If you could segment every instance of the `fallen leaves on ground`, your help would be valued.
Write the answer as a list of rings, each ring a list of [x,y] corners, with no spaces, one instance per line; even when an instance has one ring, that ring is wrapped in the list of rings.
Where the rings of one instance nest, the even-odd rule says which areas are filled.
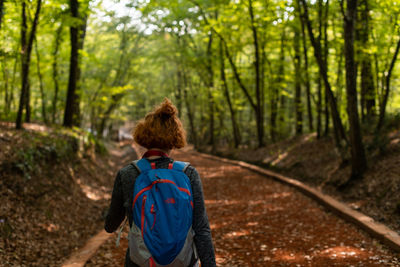
[[[47,143],[63,142],[63,136],[45,134],[35,129],[20,131],[1,125],[0,132],[0,145],[7,148],[0,151],[1,164],[0,169],[0,266],[59,266],[73,251],[78,249],[85,244],[86,240],[96,233],[103,227],[104,223],[102,212],[108,205],[114,176],[118,168],[122,166],[127,159],[126,155],[118,156],[108,155],[91,158],[72,156],[64,158],[51,157],[52,151],[45,150],[41,152],[41,157],[37,157],[37,147]],[[18,164],[26,164],[25,157],[20,158],[18,154],[31,149],[33,157],[30,164],[34,164],[33,168],[22,169],[29,173],[29,177],[21,169],[9,168]],[[135,156],[130,153],[128,160]]]
[[[352,225],[335,216],[312,200],[293,189],[247,170],[240,167],[203,158],[194,151],[176,151],[172,156],[178,160],[190,161],[197,169],[201,175],[205,194],[205,200],[214,242],[217,262],[218,266],[240,267],[251,266],[400,266],[400,262],[395,253],[388,250],[379,243]],[[120,248],[115,248],[115,239],[111,238],[104,244],[86,266],[123,266],[127,243],[125,238]]]

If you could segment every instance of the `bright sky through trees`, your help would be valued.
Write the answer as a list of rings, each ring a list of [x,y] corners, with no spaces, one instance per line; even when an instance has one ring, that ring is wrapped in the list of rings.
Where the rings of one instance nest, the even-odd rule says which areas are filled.
[[[128,0],[121,0],[117,1],[113,0],[95,0],[92,4],[94,8],[95,12],[95,18],[106,21],[111,21],[107,16],[107,12],[115,12],[115,17],[122,17],[126,16],[130,17],[132,26],[136,26],[138,29],[140,31],[147,35],[150,35],[156,27],[156,26],[149,24],[144,24],[142,21],[142,14],[139,10],[132,6],[132,1]],[[121,30],[120,25],[116,30]]]

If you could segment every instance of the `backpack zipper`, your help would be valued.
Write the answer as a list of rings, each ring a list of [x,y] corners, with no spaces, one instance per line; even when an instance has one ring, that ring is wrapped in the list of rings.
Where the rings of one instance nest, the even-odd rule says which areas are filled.
[[[175,185],[178,189],[179,190],[186,193],[190,196],[191,196],[191,194],[189,190],[185,188],[179,187],[177,186],[175,182],[165,179],[163,179],[159,178],[159,179],[153,182],[148,186],[144,188],[139,192],[136,195],[133,202],[132,207],[133,209],[137,200],[140,196],[142,194],[147,191],[151,190],[154,185],[158,183],[170,183]]]

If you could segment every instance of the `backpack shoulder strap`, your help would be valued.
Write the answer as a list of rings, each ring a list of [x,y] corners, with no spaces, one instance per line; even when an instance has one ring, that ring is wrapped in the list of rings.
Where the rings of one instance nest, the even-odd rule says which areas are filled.
[[[172,169],[179,171],[185,172],[186,168],[191,164],[189,162],[175,161],[173,163],[173,167]]]
[[[143,158],[143,159],[133,161],[132,164],[137,168],[140,173],[152,169],[151,165],[149,161],[147,159]]]

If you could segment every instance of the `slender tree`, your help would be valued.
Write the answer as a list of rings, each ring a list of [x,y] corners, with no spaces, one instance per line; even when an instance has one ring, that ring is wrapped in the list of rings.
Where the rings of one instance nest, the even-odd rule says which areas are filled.
[[[279,61],[276,78],[273,85],[271,89],[270,104],[270,136],[272,141],[276,141],[278,133],[277,132],[278,105],[279,97],[279,89],[283,90],[284,75],[285,67],[285,52],[286,32],[285,27],[283,27],[280,40],[280,46]]]
[[[328,98],[331,110],[331,114],[334,127],[335,138],[336,146],[342,152],[343,144],[342,146],[343,141],[346,141],[346,137],[343,126],[338,109],[337,108],[336,99],[332,91],[330,83],[328,79],[328,75],[325,66],[322,55],[321,47],[315,39],[312,29],[311,22],[309,17],[307,4],[305,0],[297,0],[299,4],[303,9],[302,16],[307,27],[308,32],[311,43],[314,49],[314,55],[318,64],[320,72],[326,88],[326,92],[328,93]],[[344,154],[345,153],[341,153],[343,158]]]
[[[183,96],[186,107],[188,119],[189,119],[190,129],[190,135],[192,139],[192,141],[196,149],[198,146],[198,141],[195,124],[195,117],[194,112],[190,103],[188,93],[188,86],[189,86],[186,74],[186,72],[180,69],[178,69],[178,82],[180,82],[183,87]]]
[[[58,57],[59,53],[60,45],[62,41],[62,36],[63,24],[61,23],[57,29],[56,32],[54,39],[54,48],[52,54],[53,58],[52,65],[52,77],[54,85],[54,93],[52,105],[52,123],[55,123],[56,119],[57,109],[58,96],[59,90],[59,78],[58,61]]]
[[[368,122],[375,114],[375,93],[374,76],[372,72],[372,62],[371,55],[369,51],[370,18],[369,11],[369,0],[360,0],[359,10],[360,16],[359,14],[360,19],[357,24],[358,30],[356,36],[360,43],[360,49],[359,53],[361,73],[361,114],[363,121],[367,120]]]
[[[303,128],[303,116],[301,94],[301,62],[300,39],[300,30],[298,27],[298,25],[294,25],[294,49],[295,53],[294,57],[295,79],[295,102],[296,124],[296,134],[302,134]]]
[[[258,146],[260,147],[264,146],[264,107],[262,104],[263,102],[261,98],[263,94],[261,90],[261,82],[260,63],[261,65],[260,59],[258,31],[257,28],[254,13],[253,4],[252,0],[248,0],[248,7],[250,18],[252,34],[253,34],[254,58],[255,77],[256,95],[256,110],[255,108],[257,126]]]
[[[212,47],[213,39],[213,35],[211,31],[209,35],[209,40],[207,46],[207,83],[206,81],[207,87],[207,93],[209,109],[209,123],[210,121],[209,130],[209,139],[208,144],[212,146],[212,150],[214,153],[216,149],[215,144],[215,132],[214,128],[215,112],[214,113],[215,107],[214,98],[212,92],[214,85],[213,54]]]
[[[264,146],[264,126],[263,115],[264,109],[261,105],[264,103],[261,99],[262,94],[260,83],[260,58],[258,38],[257,28],[255,22],[255,17],[254,15],[252,2],[253,1],[249,0],[249,14],[251,23],[250,27],[252,31],[253,39],[254,52],[255,56],[254,63],[256,71],[255,79],[256,89],[256,101],[254,101],[249,91],[247,86],[245,84],[231,53],[229,49],[228,44],[226,40],[222,34],[211,25],[205,13],[200,5],[195,1],[191,0],[199,9],[201,16],[206,24],[210,26],[211,30],[215,33],[222,42],[224,46],[225,53],[234,75],[234,77],[243,93],[244,93],[251,107],[255,114],[256,119],[257,131],[258,146],[260,147]]]
[[[4,84],[5,95],[4,98],[4,113],[7,114],[9,112],[7,108],[8,108],[8,104],[10,96],[9,89],[9,75],[8,71],[6,67],[6,61],[5,57],[3,57],[2,64],[2,68]]]
[[[357,67],[354,56],[355,22],[356,24],[357,10],[357,0],[347,0],[347,6],[344,21],[344,38],[345,44],[344,48],[346,72],[346,84],[347,106],[347,112],[349,120],[350,132],[350,138],[352,170],[351,178],[350,180],[361,178],[367,166],[367,163],[362,140],[362,135],[359,121],[357,99]]]
[[[323,5],[325,6],[323,16],[323,29],[324,47],[323,51],[324,57],[324,62],[327,72],[329,71],[328,68],[329,48],[328,38],[328,34],[327,30],[328,30],[329,9],[329,0],[327,0],[325,4]],[[329,116],[330,118],[329,111],[329,101],[328,97],[329,91],[328,93],[325,86],[324,102],[325,110],[325,123],[324,136],[327,136],[329,132]]]
[[[0,31],[2,26],[2,21],[4,10],[4,6],[5,0],[0,0]]]
[[[225,73],[225,63],[222,40],[219,43],[219,48],[220,68],[220,72],[223,89],[225,98],[226,98],[228,105],[231,119],[234,142],[235,148],[239,148],[238,147],[241,141],[239,128],[238,125],[236,118],[236,112],[234,109],[231,99],[229,91]]]
[[[302,40],[303,51],[304,63],[304,67],[305,81],[306,91],[307,105],[308,125],[309,129],[311,132],[314,130],[313,123],[313,117],[311,103],[311,89],[309,73],[308,56],[308,51],[306,39],[304,20],[300,17],[301,13],[300,8],[297,4],[297,13],[299,14],[301,26]]]
[[[400,50],[400,33],[399,35],[399,39],[396,46],[395,52],[393,56],[388,70],[386,75],[384,76],[385,78],[385,84],[384,93],[381,102],[380,107],[379,118],[376,130],[377,133],[379,133],[384,123],[386,108],[389,97],[390,89],[390,85],[392,73]]]
[[[43,121],[47,124],[48,122],[46,112],[46,97],[44,91],[43,77],[41,72],[40,63],[40,54],[39,54],[37,38],[35,38],[35,49],[36,57],[37,73],[39,81],[39,85],[41,97],[41,105],[42,117]]]
[[[78,21],[82,22],[79,15],[79,0],[71,0],[69,1],[71,16],[75,21],[70,27],[70,41],[71,45],[70,60],[69,76],[67,93],[67,97],[64,115],[64,120],[63,125],[67,127],[79,126],[80,117],[79,110],[79,93],[77,87],[79,72],[79,47],[80,43],[79,38],[79,25]]]
[[[37,0],[35,13],[31,28],[29,34],[28,40],[27,41],[28,27],[27,25],[26,2],[22,0],[22,13],[21,20],[22,18],[21,33],[21,56],[22,80],[21,78],[22,84],[19,105],[16,122],[16,128],[21,130],[22,126],[22,119],[24,107],[26,112],[25,117],[25,121],[28,122],[30,121],[30,92],[29,75],[31,55],[33,46],[33,42],[35,38],[37,25],[38,25],[40,11],[41,9],[41,0]]]

